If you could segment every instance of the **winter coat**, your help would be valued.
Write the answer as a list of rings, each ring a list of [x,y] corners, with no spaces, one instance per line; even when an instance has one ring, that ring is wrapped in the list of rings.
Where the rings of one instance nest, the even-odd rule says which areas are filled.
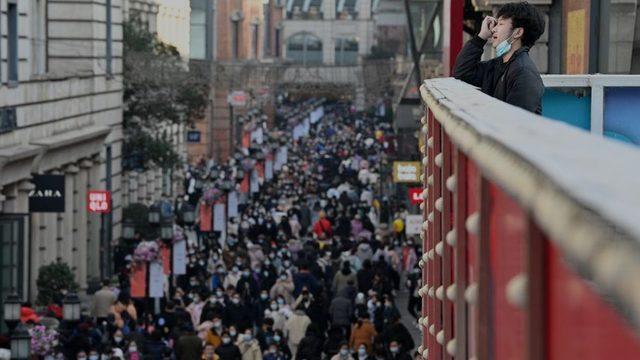
[[[329,313],[332,326],[350,326],[353,315],[353,306],[351,301],[345,296],[341,294],[333,299],[329,308]]]
[[[539,71],[529,55],[529,47],[523,47],[517,50],[511,57],[508,62],[504,63],[502,57],[495,58],[484,62],[481,59],[486,41],[477,36],[475,36],[465,44],[457,58],[454,70],[454,77],[482,89],[483,92],[498,99],[537,114],[542,114],[542,96],[545,89]]]
[[[289,280],[284,281],[278,280],[273,286],[270,291],[270,299],[277,299],[278,296],[282,296],[287,304],[292,304],[294,300],[293,292],[295,288],[294,283]]]
[[[240,341],[237,345],[242,355],[242,360],[262,360],[262,355],[260,347],[258,341],[253,338],[250,342]]]
[[[307,328],[311,322],[310,318],[305,314],[298,311],[293,313],[285,323],[284,330],[285,334],[289,341],[289,344],[292,345],[297,346],[305,335]]]
[[[373,325],[370,320],[364,319],[360,324],[356,324],[352,326],[351,336],[349,342],[350,348],[354,349],[361,344],[365,343],[370,352],[372,348],[374,338],[378,335]]]
[[[219,356],[219,360],[242,360],[242,355],[238,347],[231,343],[229,344],[223,344],[216,348],[215,353]]]
[[[357,286],[357,279],[356,275],[352,272],[346,275],[342,270],[337,272],[333,279],[332,292],[336,294],[342,291],[347,286],[349,281],[353,282],[353,285]]]

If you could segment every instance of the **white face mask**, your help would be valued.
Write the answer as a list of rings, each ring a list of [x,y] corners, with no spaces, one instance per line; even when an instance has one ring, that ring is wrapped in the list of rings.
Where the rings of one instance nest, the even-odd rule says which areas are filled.
[[[341,355],[345,357],[349,354],[349,350],[345,348],[346,349],[341,349],[340,352]]]
[[[128,351],[131,353],[136,353],[137,351],[137,347],[133,346],[129,347]]]
[[[91,360],[99,360],[99,355],[90,355],[88,359]]]
[[[121,337],[114,337],[114,341],[117,343],[119,343],[124,339]]]
[[[358,355],[361,356],[365,356],[367,352],[366,353],[366,348],[362,347],[358,349]]]

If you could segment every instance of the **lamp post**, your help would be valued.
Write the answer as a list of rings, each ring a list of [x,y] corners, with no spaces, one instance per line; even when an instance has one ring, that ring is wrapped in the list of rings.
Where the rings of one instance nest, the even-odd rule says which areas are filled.
[[[160,222],[161,215],[160,208],[157,203],[155,203],[149,208],[148,217],[148,222],[153,225],[158,225]]]
[[[180,208],[179,213],[181,220],[184,224],[188,226],[192,226],[195,222],[195,208],[190,204],[185,202],[184,204],[183,202]]]
[[[5,299],[3,307],[3,313],[4,319],[11,332],[10,344],[11,350],[11,360],[27,360],[30,358],[31,342],[31,337],[26,327],[20,322],[21,314],[21,305],[22,301],[18,294],[12,291]]]
[[[73,325],[80,320],[81,303],[79,298],[75,292],[69,292],[63,300],[63,320]]]
[[[123,220],[122,229],[122,238],[129,241],[134,239],[135,235],[135,226],[134,222],[130,219],[125,219]]]

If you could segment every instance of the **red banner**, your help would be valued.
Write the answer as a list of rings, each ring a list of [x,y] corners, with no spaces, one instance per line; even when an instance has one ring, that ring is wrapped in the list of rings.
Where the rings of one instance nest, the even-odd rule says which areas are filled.
[[[147,263],[141,262],[136,264],[134,268],[132,268],[132,273],[130,277],[131,291],[131,297],[136,298],[142,298],[146,297],[147,270]]]
[[[208,205],[205,203],[201,203],[200,206],[200,222],[199,227],[200,225],[200,231],[204,232],[208,232],[212,231],[212,206]]]
[[[160,250],[161,250],[160,255],[162,259],[163,265],[163,271],[165,275],[170,275],[171,273],[171,250],[169,246],[162,246]]]
[[[245,176],[241,183],[240,191],[243,193],[248,193],[250,189],[249,186],[250,186],[249,179],[250,174],[245,174]]]
[[[411,204],[415,205],[420,203],[424,201],[423,200],[422,196],[423,188],[419,187],[415,188],[409,188],[409,197]]]

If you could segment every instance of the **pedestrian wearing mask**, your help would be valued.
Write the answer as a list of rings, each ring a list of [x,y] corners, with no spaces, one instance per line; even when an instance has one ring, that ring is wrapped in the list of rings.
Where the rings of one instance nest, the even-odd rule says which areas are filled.
[[[284,329],[285,335],[288,340],[288,344],[294,357],[295,357],[297,352],[298,346],[305,335],[308,327],[311,323],[310,318],[306,315],[302,309],[296,309],[289,317],[285,324]]]
[[[224,332],[222,335],[222,344],[216,348],[215,352],[219,357],[220,360],[242,360],[242,355],[238,347],[232,342],[232,338],[229,332]]]
[[[287,360],[287,358],[283,352],[279,350],[277,346],[276,345],[272,345],[264,352],[263,359],[266,360]]]
[[[204,349],[202,355],[201,360],[219,360],[219,356],[215,353],[215,349],[216,347],[210,344],[207,344]]]
[[[224,288],[228,288],[230,286],[237,287],[238,281],[239,281],[241,277],[240,268],[238,265],[234,265],[232,268],[231,272],[225,277],[224,282]]]
[[[270,292],[270,298],[275,299],[279,297],[283,297],[285,304],[292,304],[294,300],[293,294],[295,286],[291,278],[284,272],[280,274],[279,278],[271,289]]]
[[[342,342],[340,345],[339,353],[330,358],[332,359],[330,360],[354,360],[354,359],[351,354],[347,342]]]
[[[213,345],[216,349],[222,342],[222,338],[221,338],[223,331],[222,318],[218,315],[214,315],[212,321],[212,326],[207,334],[206,339],[206,343]]]
[[[191,323],[187,322],[182,325],[182,329],[183,333],[179,338],[175,346],[176,360],[189,360],[198,359],[202,352],[202,341],[197,335]]]
[[[367,344],[359,344],[357,348],[357,352],[356,355],[355,360],[365,360],[374,359],[374,358],[369,356],[369,350],[366,345]]]
[[[129,343],[126,354],[126,359],[129,360],[142,360],[143,358],[142,354],[141,353],[138,349],[138,348],[137,344],[133,341]]]
[[[411,356],[403,349],[402,348],[401,344],[397,341],[392,341],[389,345],[387,355],[386,353],[385,360],[411,360]]]
[[[242,335],[240,339],[238,339],[237,345],[242,355],[242,360],[262,360],[262,353],[258,342],[253,336],[251,329],[246,329]]]

